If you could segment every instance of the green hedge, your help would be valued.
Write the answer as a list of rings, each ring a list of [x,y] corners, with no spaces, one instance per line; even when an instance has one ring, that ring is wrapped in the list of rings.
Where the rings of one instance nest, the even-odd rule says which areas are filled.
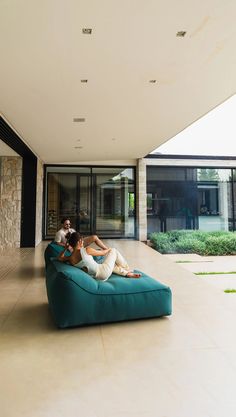
[[[219,231],[215,232],[208,232],[185,230],[176,230],[165,233],[151,233],[150,239],[155,249],[161,253],[165,254],[184,253],[195,253],[201,255],[236,255],[236,232],[224,232]]]

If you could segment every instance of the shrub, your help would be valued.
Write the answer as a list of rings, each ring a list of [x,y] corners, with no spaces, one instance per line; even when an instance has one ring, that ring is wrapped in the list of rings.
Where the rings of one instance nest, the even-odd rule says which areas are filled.
[[[193,237],[195,238],[182,239],[177,242],[176,243],[176,252],[179,253],[196,253],[200,255],[204,254],[206,249],[206,245],[205,243],[201,241],[196,239],[196,237]]]
[[[195,253],[199,255],[204,255],[206,252],[206,243],[204,241],[198,240],[200,241],[196,240],[195,240],[192,245],[192,253]]]
[[[192,241],[191,239],[187,239],[183,238],[178,241],[177,241],[175,245],[176,251],[176,253],[192,253]]]
[[[205,254],[208,255],[224,255],[235,254],[236,252],[236,237],[230,236],[225,236],[209,236],[206,241],[206,250]]]
[[[161,253],[175,253],[175,249],[173,244],[167,233],[152,233],[150,237],[150,239],[153,244],[155,249]]]
[[[165,233],[151,233],[150,239],[153,244],[155,249],[161,253],[171,254],[172,253],[196,253],[200,255],[223,255],[236,254],[236,233],[223,231],[209,232],[185,230],[177,230]]]

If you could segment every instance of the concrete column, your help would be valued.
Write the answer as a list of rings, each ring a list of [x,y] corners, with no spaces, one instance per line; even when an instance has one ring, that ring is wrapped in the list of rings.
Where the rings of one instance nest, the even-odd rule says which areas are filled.
[[[35,240],[35,244],[36,246],[41,242],[42,238],[42,226],[43,206],[43,163],[38,158],[37,163],[37,185],[36,206],[36,221]]]
[[[146,163],[144,159],[139,159],[137,163],[137,176],[136,180],[137,188],[137,197],[136,195],[137,201],[137,239],[141,241],[146,241],[147,239],[147,213],[146,190]]]

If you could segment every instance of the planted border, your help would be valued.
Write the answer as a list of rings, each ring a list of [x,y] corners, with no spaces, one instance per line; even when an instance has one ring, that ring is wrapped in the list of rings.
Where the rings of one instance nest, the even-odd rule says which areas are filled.
[[[209,232],[186,230],[179,230],[163,233],[152,233],[149,240],[152,242],[154,249],[163,254],[174,254],[179,253],[183,254],[188,253],[195,253],[204,256],[213,256],[236,255],[236,232],[227,232],[223,231]]]

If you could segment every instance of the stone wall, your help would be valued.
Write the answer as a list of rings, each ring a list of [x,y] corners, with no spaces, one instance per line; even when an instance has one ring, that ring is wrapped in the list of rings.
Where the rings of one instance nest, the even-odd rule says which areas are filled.
[[[5,156],[0,158],[0,249],[7,247],[20,247],[21,212],[21,198],[22,176],[22,158],[18,156]]]
[[[39,158],[37,161],[37,185],[36,206],[36,220],[35,241],[35,246],[37,246],[42,240],[42,226],[43,206],[43,164]]]

